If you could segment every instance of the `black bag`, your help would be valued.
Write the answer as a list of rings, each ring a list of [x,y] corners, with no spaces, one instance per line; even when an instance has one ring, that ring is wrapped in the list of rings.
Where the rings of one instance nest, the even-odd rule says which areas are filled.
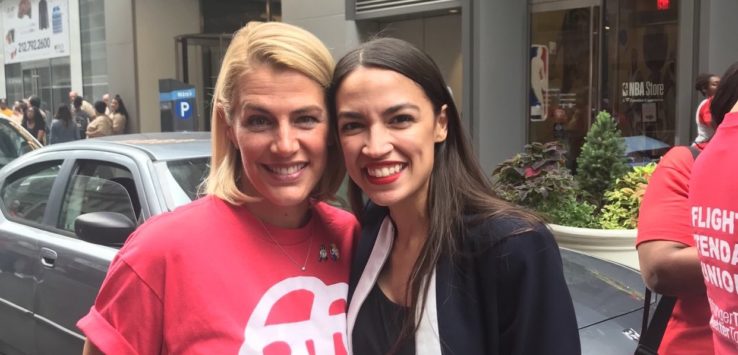
[[[662,295],[657,305],[649,325],[648,319],[650,312],[650,308],[652,292],[646,287],[645,294],[644,309],[641,334],[638,345],[634,354],[637,355],[658,355],[658,349],[660,345],[667,325],[676,302],[676,297]],[[697,158],[701,151],[693,145],[688,147],[692,153],[693,159]]]

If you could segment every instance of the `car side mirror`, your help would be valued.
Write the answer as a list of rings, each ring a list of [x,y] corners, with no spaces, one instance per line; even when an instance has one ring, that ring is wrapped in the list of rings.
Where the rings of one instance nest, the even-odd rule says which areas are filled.
[[[122,246],[128,237],[136,228],[136,224],[128,217],[123,214],[115,212],[92,212],[78,216],[74,222],[75,233],[80,239],[91,243],[118,247]]]

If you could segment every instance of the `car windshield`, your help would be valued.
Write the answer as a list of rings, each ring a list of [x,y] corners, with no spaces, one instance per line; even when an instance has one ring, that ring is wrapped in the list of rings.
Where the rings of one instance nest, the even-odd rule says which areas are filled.
[[[210,165],[208,156],[207,157],[193,158],[163,162],[164,169],[158,169],[162,174],[163,188],[168,191],[167,196],[169,200],[168,203],[172,209],[196,199],[200,196],[199,192],[200,186],[209,172]]]

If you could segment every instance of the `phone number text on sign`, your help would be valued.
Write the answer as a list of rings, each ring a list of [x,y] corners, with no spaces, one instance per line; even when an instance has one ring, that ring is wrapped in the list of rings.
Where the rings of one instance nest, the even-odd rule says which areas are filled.
[[[43,49],[51,47],[50,38],[45,38],[33,40],[30,40],[18,43],[18,50],[20,53],[34,51]]]

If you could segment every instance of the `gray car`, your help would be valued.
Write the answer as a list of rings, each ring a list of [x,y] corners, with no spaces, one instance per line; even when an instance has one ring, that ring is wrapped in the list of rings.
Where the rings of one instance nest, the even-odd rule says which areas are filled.
[[[80,354],[84,338],[74,324],[90,310],[110,262],[130,231],[151,216],[171,210],[196,198],[198,186],[207,174],[210,152],[210,142],[208,133],[163,133],[119,136],[60,144],[34,151],[12,162],[0,171],[0,325],[0,354]],[[635,270],[567,250],[562,250],[565,273],[574,301],[584,354],[632,354],[637,341],[643,303],[643,282]]]
[[[208,133],[161,133],[117,136],[52,145],[27,154],[11,162],[0,171],[0,331],[0,354],[80,354],[84,338],[74,324],[90,309],[112,259],[128,233],[136,226],[152,216],[171,210],[194,199],[199,185],[207,173],[210,154],[210,141]]]

